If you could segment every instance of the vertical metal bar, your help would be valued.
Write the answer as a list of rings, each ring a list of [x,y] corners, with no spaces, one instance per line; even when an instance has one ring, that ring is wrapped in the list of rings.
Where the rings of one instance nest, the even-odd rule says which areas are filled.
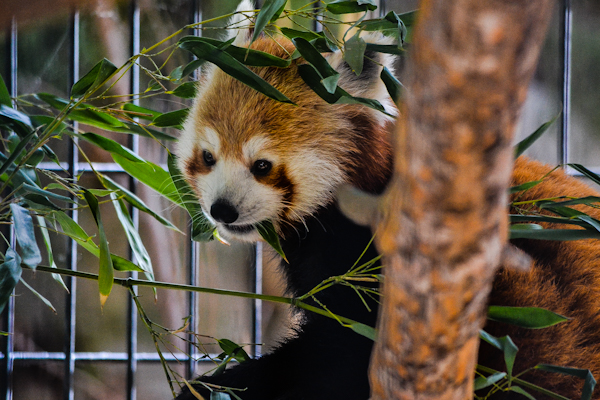
[[[128,330],[127,385],[127,400],[135,400],[137,395],[136,390],[135,379],[137,368],[137,340],[138,326],[137,311],[133,299],[129,296],[128,307],[129,311],[128,316]],[[140,9],[138,1],[134,0],[131,6],[131,54],[134,55],[140,53]],[[134,64],[131,69],[130,82],[130,87],[131,93],[135,94],[139,93],[139,86],[140,70],[138,65]],[[130,135],[129,144],[133,152],[139,154],[139,135]],[[131,206],[132,219],[135,229],[139,231],[139,210]],[[129,186],[131,191],[135,193],[138,185],[133,177],[129,177]],[[139,105],[139,98],[133,97],[133,104]],[[132,272],[131,277],[135,279],[139,276],[137,272]],[[133,292],[137,294],[137,287],[133,287]]]
[[[72,277],[67,277],[65,282],[69,290],[66,300],[65,319],[66,324],[64,349],[65,353],[63,398],[66,400],[74,400],[75,345],[76,327],[76,280]],[[70,58],[68,86],[67,90],[69,91],[73,84],[79,80],[79,73],[80,45],[79,41],[80,19],[79,11],[73,11],[70,21]],[[69,174],[73,179],[77,179],[79,155],[76,144],[77,138],[72,138],[73,142],[69,149],[69,165],[68,170]],[[77,270],[77,261],[78,249],[75,240],[68,239],[70,244],[67,256],[67,262],[70,269]],[[69,213],[71,217],[76,223],[78,220],[78,212],[76,208]],[[78,127],[76,121],[73,126],[76,131]]]
[[[191,285],[198,285],[198,276],[197,269],[199,246],[196,242],[190,241],[189,258],[189,273],[188,278]],[[196,374],[196,361],[198,353],[197,347],[194,344],[194,335],[190,334],[187,350],[189,357],[186,367],[186,374],[189,379],[193,379]],[[196,292],[188,292],[188,307],[190,316],[189,327],[192,332],[198,332],[197,317],[197,296]],[[193,19],[192,23],[197,23],[202,21],[202,7],[201,0],[194,0],[192,4],[193,10]],[[196,81],[199,77],[199,70],[195,70],[194,75]],[[194,35],[201,36],[201,30],[198,29],[194,31]]]
[[[255,358],[261,355],[262,331],[262,300],[258,299],[255,299],[253,305],[253,333],[252,337],[253,349],[253,354]],[[255,260],[254,265],[255,269],[254,284],[254,292],[258,294],[262,294],[262,284],[263,262],[262,264],[263,256],[263,242],[257,242],[255,246]]]
[[[14,359],[13,355],[14,347],[15,302],[14,296],[11,296],[5,310],[5,321],[6,331],[10,334],[6,336],[4,352],[5,357],[2,374],[2,383],[5,390],[5,400],[12,400],[13,396],[13,377]],[[15,17],[13,17],[11,23],[10,31],[8,37],[9,59],[9,76],[7,84],[11,97],[16,98],[17,94],[17,68],[18,64],[17,39],[17,22]],[[10,236],[10,246],[16,247],[14,231],[14,227],[11,227]]]
[[[561,121],[559,135],[559,159],[562,164],[566,164],[569,158],[568,149],[570,116],[571,106],[571,60],[572,38],[572,9],[571,0],[563,0],[562,12],[560,17],[561,23],[561,32],[562,46],[560,47],[561,67],[561,82],[560,89],[562,105]]]

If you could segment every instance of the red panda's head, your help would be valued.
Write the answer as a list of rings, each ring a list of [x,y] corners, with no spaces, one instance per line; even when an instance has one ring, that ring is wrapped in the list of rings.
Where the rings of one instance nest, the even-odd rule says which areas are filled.
[[[391,118],[382,113],[360,105],[326,103],[309,88],[298,74],[298,65],[304,61],[297,59],[287,68],[252,68],[256,73],[292,100],[296,105],[277,102],[243,84],[215,67],[209,68],[199,84],[198,93],[185,125],[178,149],[180,168],[187,180],[197,193],[204,213],[214,223],[223,237],[252,241],[259,238],[255,226],[269,219],[281,233],[333,201],[336,188],[343,183],[350,183],[366,191],[377,192],[382,190],[391,173],[391,152],[386,130]],[[340,73],[339,86],[353,95],[379,100],[390,114],[395,114],[396,110],[379,76],[382,66],[366,60],[363,72],[358,78],[343,61],[340,52],[327,55],[329,63]],[[286,39],[261,38],[250,47],[289,59],[295,47]],[[240,39],[239,33],[235,45],[242,46],[247,37]],[[386,57],[372,54],[380,62],[389,62]]]

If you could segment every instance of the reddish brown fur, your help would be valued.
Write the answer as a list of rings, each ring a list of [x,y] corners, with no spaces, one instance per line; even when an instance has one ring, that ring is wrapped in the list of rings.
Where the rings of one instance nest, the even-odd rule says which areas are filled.
[[[507,269],[500,270],[495,281],[490,304],[513,306],[528,306],[543,307],[572,319],[553,327],[540,330],[518,329],[505,324],[491,323],[486,327],[487,331],[498,336],[509,334],[519,348],[515,369],[516,373],[540,363],[590,369],[595,377],[600,377],[600,240],[557,241],[516,240],[515,244],[534,257],[535,261],[529,272],[519,272]],[[565,196],[582,197],[599,195],[583,183],[557,170],[545,178],[544,182],[525,192],[517,195],[519,201]],[[583,381],[561,375],[536,372],[526,374],[523,378],[540,384],[569,398],[580,398]],[[552,168],[522,157],[516,161],[512,184],[517,185],[541,179]],[[483,344],[480,355],[480,364],[504,370],[501,364],[489,365],[488,359],[497,359],[498,351]],[[586,206],[585,212],[600,220],[600,210]],[[536,394],[536,399],[545,398]],[[572,228],[572,225],[559,228]]]

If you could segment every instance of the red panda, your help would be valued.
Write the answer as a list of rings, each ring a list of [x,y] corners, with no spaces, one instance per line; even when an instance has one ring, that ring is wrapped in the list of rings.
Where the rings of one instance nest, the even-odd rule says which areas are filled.
[[[263,221],[270,219],[282,239],[282,247],[289,261],[280,263],[290,294],[295,296],[304,294],[329,277],[345,273],[357,260],[372,238],[371,230],[350,221],[337,209],[335,191],[341,184],[350,184],[368,193],[382,193],[392,173],[392,150],[389,132],[394,123],[389,116],[360,105],[326,103],[307,86],[297,72],[302,59],[295,59],[289,68],[254,68],[255,72],[293,101],[295,105],[276,102],[248,87],[216,68],[209,68],[202,80],[179,143],[179,167],[197,194],[204,213],[224,238],[251,241],[261,239],[255,227]],[[600,367],[600,264],[600,244],[593,241],[555,242],[522,240],[514,242],[536,260],[528,273],[501,269],[494,284],[491,304],[545,307],[574,319],[569,322],[534,333],[490,323],[490,332],[499,335],[509,334],[521,349],[515,368],[516,373],[538,363],[544,363],[590,369],[599,376]],[[306,313],[295,335],[287,339],[271,353],[231,368],[218,376],[197,378],[207,384],[245,389],[235,393],[244,400],[313,400],[326,399],[365,400],[369,398],[368,367],[373,342],[341,326],[338,322],[316,314]],[[379,78],[382,65],[392,68],[390,58],[377,53],[368,54],[362,74],[357,77],[343,61],[339,52],[327,56],[330,63],[340,74],[339,85],[353,95],[377,99],[384,105],[388,114],[396,115],[397,111]],[[334,313],[374,326],[378,302],[367,299],[369,309],[350,287],[337,285],[319,293],[311,302],[315,305],[324,304]],[[521,194],[521,200],[559,195],[596,195],[590,189],[560,172],[554,172],[541,184]],[[540,179],[551,169],[521,157],[515,164],[514,185]],[[581,383],[565,378],[537,374],[532,380],[565,396],[576,397]],[[260,38],[250,47],[288,59],[295,48],[286,38]],[[502,353],[483,347],[479,363],[502,370]],[[208,386],[197,384],[195,388],[206,400],[211,396]],[[377,251],[371,246],[362,259],[367,260],[377,257]],[[249,39],[242,33],[234,44],[242,47]],[[196,399],[187,388],[178,400]],[[600,212],[590,213],[600,219]]]

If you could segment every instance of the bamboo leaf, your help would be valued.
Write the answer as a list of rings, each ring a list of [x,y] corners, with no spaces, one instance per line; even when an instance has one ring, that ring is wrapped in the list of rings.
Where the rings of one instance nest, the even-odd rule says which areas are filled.
[[[53,314],[58,314],[52,303],[32,287],[24,281],[22,277],[21,276],[20,281],[26,288],[27,288],[37,297],[49,308],[55,313]]]
[[[393,74],[389,70],[387,67],[384,67],[381,72],[380,77],[385,85],[388,92],[393,101],[396,103],[400,97],[403,89],[403,86]]]
[[[288,261],[284,253],[280,243],[279,237],[271,221],[264,221],[256,226],[257,231],[266,242],[287,262]]]
[[[596,239],[600,238],[600,232],[588,230],[574,229],[542,229],[528,230],[514,229],[511,225],[510,235],[510,239],[526,239],[549,240],[567,241],[587,239]]]
[[[496,383],[504,378],[507,374],[504,372],[498,372],[486,377],[484,377],[480,376],[475,379],[474,384],[474,390],[479,390],[490,386]]]
[[[595,183],[600,185],[600,176],[591,171],[582,165],[578,164],[569,163],[567,165],[573,168]]]
[[[319,34],[315,32],[309,31],[302,31],[294,29],[283,27],[280,28],[281,33],[290,39],[294,39],[295,38],[300,37],[310,42],[312,40],[322,38],[322,35]]]
[[[364,61],[364,55],[366,48],[366,42],[359,36],[359,32],[358,32],[344,43],[344,59],[348,64],[353,72],[358,76],[362,73]]]
[[[133,118],[134,117],[151,121],[158,116],[163,114],[159,112],[148,108],[143,107],[130,103],[126,103],[121,107],[125,111],[131,111],[132,113],[127,115]]]
[[[0,75],[0,105],[4,105],[8,107],[12,107],[12,101],[10,95],[10,94],[2,77],[2,75]]]
[[[251,44],[259,37],[263,30],[269,22],[276,20],[283,11],[287,0],[265,0],[263,5],[256,18],[253,35],[251,40]]]
[[[77,136],[111,153],[112,154],[116,154],[124,158],[134,162],[146,162],[132,151],[126,147],[111,139],[109,139],[94,133],[88,132],[89,133],[84,133]]]
[[[7,171],[11,166],[14,166],[14,161],[17,160],[28,143],[29,143],[36,135],[34,130],[27,135],[19,142],[11,153],[9,157],[5,160],[0,168],[0,175]]]
[[[58,268],[54,261],[53,252],[52,246],[48,231],[44,217],[37,216],[38,224],[39,224],[48,257],[48,263],[51,268]],[[57,282],[68,292],[69,291],[62,278],[60,274],[56,273],[52,273],[53,279]]]
[[[0,266],[0,313],[3,311],[16,285],[20,279],[22,272],[21,265],[21,258],[13,248],[9,247],[5,254],[4,261]]]
[[[24,137],[31,133],[33,129],[31,121],[29,117],[25,114],[17,110],[3,104],[0,104],[0,125],[12,130],[16,133],[21,137]]]
[[[197,241],[209,241],[213,239],[215,228],[208,220],[205,216],[202,210],[198,200],[192,189],[185,180],[182,174],[178,168],[176,160],[172,154],[169,154],[168,163],[169,172],[176,189],[178,196],[178,204],[186,209],[192,220],[192,240]]]
[[[590,400],[596,384],[596,381],[592,374],[590,370],[585,369],[581,369],[566,367],[557,366],[545,364],[540,364],[535,367],[535,369],[558,373],[571,376],[577,377],[584,380],[584,386],[582,392],[581,400]]]
[[[199,59],[204,59],[216,65],[226,73],[243,83],[265,95],[277,101],[293,104],[293,102],[279,91],[249,69],[234,57],[229,54],[224,50],[218,48],[205,41],[194,41],[192,46],[189,41],[184,41],[179,44],[180,47],[191,52]]]
[[[16,238],[21,250],[21,261],[30,268],[34,269],[41,263],[42,259],[40,251],[37,245],[32,218],[28,210],[15,203],[11,203],[10,207],[13,217],[13,221],[15,229]]]
[[[182,98],[191,99],[195,97],[196,91],[196,83],[194,82],[186,82],[180,85],[172,91],[166,93],[172,94],[178,97]]]
[[[94,90],[114,73],[118,68],[108,60],[105,58],[99,62],[77,82],[72,86],[71,93],[71,98],[78,98],[84,96],[85,94]]]
[[[102,306],[104,305],[112,289],[114,273],[113,270],[113,265],[109,248],[101,217],[97,199],[93,194],[84,189],[83,193],[97,225],[99,234],[99,276],[98,281],[99,287],[100,301]]]
[[[334,14],[342,14],[372,11],[376,10],[377,6],[373,0],[338,0],[330,3],[326,5],[326,10]]]
[[[521,155],[538,139],[544,134],[547,130],[557,119],[560,115],[560,113],[553,118],[549,121],[543,124],[531,134],[527,137],[518,143],[515,147],[515,159]]]
[[[113,159],[130,175],[167,198],[176,204],[180,205],[180,199],[170,174],[161,167],[155,164],[145,160],[139,161],[133,161],[128,158],[123,157],[117,153],[112,153]]]
[[[512,378],[512,371],[514,364],[515,359],[518,349],[510,337],[506,336],[499,338],[494,337],[483,330],[480,330],[480,338],[503,352],[509,380]]]
[[[178,129],[182,129],[182,126],[189,112],[189,108],[185,108],[178,110],[174,111],[165,113],[157,117],[153,120],[152,125],[159,127],[174,127]]]
[[[134,207],[150,215],[162,224],[168,228],[183,234],[175,225],[152,210],[145,204],[143,200],[127,189],[105,175],[100,175],[100,178],[104,186],[110,188],[110,192],[117,191],[121,197]]]
[[[139,266],[144,272],[148,280],[154,281],[154,276],[152,264],[150,257],[143,243],[138,231],[135,227],[124,202],[113,193],[111,196],[118,218],[126,234],[130,246]]]
[[[234,356],[232,357],[239,362],[243,362],[251,359],[250,358],[246,351],[238,344],[228,339],[218,339],[217,341],[222,350],[228,355]]]
[[[488,319],[495,321],[507,323],[521,327],[531,329],[539,329],[549,327],[568,320],[568,318],[542,308],[530,307],[517,307],[491,306],[488,309]]]
[[[355,332],[373,341],[376,341],[377,334],[377,330],[374,328],[367,325],[360,323],[356,322],[351,324],[350,323],[350,328]]]

